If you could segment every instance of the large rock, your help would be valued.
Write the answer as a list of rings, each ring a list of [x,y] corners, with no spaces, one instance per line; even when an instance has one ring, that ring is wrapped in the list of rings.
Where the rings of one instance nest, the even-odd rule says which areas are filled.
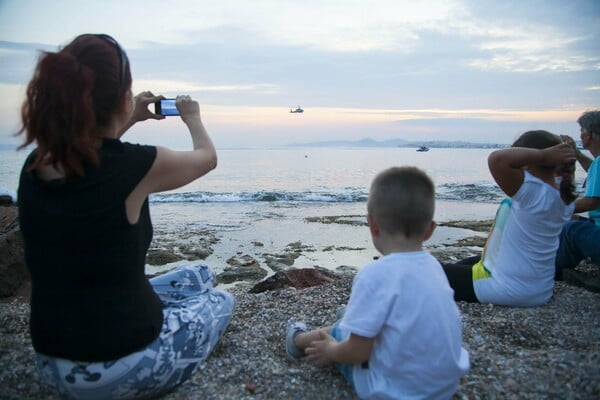
[[[23,240],[18,220],[18,210],[16,206],[13,205],[9,206],[0,206],[0,297],[7,297],[13,295],[30,279],[25,265],[24,256]]]
[[[257,281],[263,278],[267,275],[267,271],[265,269],[261,268],[259,262],[250,255],[237,254],[226,261],[230,266],[226,268],[223,273],[217,275],[217,282],[227,284],[239,281]]]
[[[260,293],[269,290],[281,289],[287,287],[292,287],[299,289],[330,283],[341,278],[339,275],[324,268],[315,267],[315,268],[288,269],[284,271],[280,271],[253,286],[249,291],[251,293]]]

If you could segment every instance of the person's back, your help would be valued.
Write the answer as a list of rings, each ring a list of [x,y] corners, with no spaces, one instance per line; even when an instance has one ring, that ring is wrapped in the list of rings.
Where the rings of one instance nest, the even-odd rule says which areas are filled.
[[[134,123],[166,117],[150,112],[147,106],[163,98],[146,91],[133,97],[129,59],[115,39],[105,34],[82,34],[57,52],[44,52],[40,57],[22,108],[22,133],[27,134],[21,149],[31,144],[37,145],[23,165],[18,192],[19,207],[27,267],[32,276],[30,329],[36,362],[41,382],[61,394],[74,399],[105,398],[149,398],[165,393],[189,378],[213,349],[231,318],[235,302],[231,294],[214,288],[216,277],[206,264],[183,265],[150,280],[144,273],[146,254],[153,236],[148,201],[149,194],[178,188],[216,168],[216,151],[201,121],[198,104],[188,96],[177,96],[176,107],[191,136],[193,149],[189,151],[175,151],[158,146],[138,145],[123,142],[119,139]]]
[[[349,302],[341,319],[333,326],[309,332],[304,324],[293,322],[289,324],[286,339],[286,352],[293,358],[305,357],[312,363],[320,366],[334,361],[361,398],[386,399],[437,399],[450,398],[457,389],[460,378],[469,368],[469,355],[462,347],[460,315],[441,265],[427,252],[422,249],[422,243],[430,237],[436,227],[433,221],[435,189],[433,183],[425,173],[413,167],[397,167],[382,171],[372,183],[367,206],[369,227],[374,246],[384,256],[365,266],[355,276]]]
[[[364,267],[357,273],[349,303],[340,326],[362,336],[376,337],[367,368],[354,369],[354,382],[358,394],[365,398],[450,398],[458,387],[458,378],[466,372],[469,364],[467,352],[461,347],[461,321],[458,309],[453,299],[453,293],[438,261],[426,251],[391,253]]]
[[[537,306],[547,303],[552,296],[554,284],[554,264],[559,232],[572,213],[575,196],[570,173],[564,171],[571,171],[575,153],[568,144],[561,143],[561,138],[548,131],[525,131],[510,148],[498,150],[491,153],[487,161],[493,178],[507,196],[498,209],[492,229],[481,257],[472,257],[453,264],[444,264],[443,268],[455,293],[455,300],[513,306]]]
[[[572,207],[565,204],[561,198],[559,191],[526,171],[524,181],[518,192],[509,199],[505,199],[500,208],[506,208],[506,212],[499,211],[493,230],[490,234],[482,262],[483,267],[488,270],[494,279],[478,279],[474,281],[474,289],[479,301],[485,303],[489,302],[501,305],[533,306],[547,303],[552,296],[554,285],[554,260],[558,242],[557,238],[564,223],[570,218]]]
[[[162,303],[146,278],[144,269],[146,253],[152,238],[152,226],[147,202],[143,207],[137,224],[129,224],[125,212],[125,201],[127,196],[149,170],[156,156],[156,150],[150,146],[132,145],[115,140],[104,139],[99,151],[100,166],[87,165],[85,178],[78,177],[45,181],[28,168],[34,158],[35,150],[24,165],[19,186],[19,203],[21,228],[26,243],[25,254],[33,285],[31,301],[31,335],[36,350],[48,355],[85,361],[98,361],[117,358],[146,346],[157,336],[162,324]],[[65,329],[76,325],[79,329]]]

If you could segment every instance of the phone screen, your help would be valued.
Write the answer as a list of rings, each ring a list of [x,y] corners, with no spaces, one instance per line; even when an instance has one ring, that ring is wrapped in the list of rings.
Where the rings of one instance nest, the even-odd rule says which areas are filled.
[[[179,112],[175,104],[175,99],[163,99],[155,103],[155,113],[166,116],[178,116]]]

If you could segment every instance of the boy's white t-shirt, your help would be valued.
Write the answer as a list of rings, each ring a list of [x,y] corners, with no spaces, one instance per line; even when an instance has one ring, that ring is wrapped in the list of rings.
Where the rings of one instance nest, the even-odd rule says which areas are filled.
[[[361,398],[378,399],[418,399],[429,398],[436,399],[451,398],[458,388],[460,378],[469,368],[469,353],[462,348],[462,332],[460,315],[453,298],[453,292],[439,262],[426,251],[389,254],[363,267],[355,277],[349,302],[339,326],[357,335],[375,339],[367,369],[358,364],[353,367],[353,376],[356,392]]]
[[[516,194],[502,202],[487,242],[482,259],[483,266],[486,270],[481,279],[476,277],[473,283],[478,302],[512,306],[537,306],[548,302],[553,294],[555,267],[555,258],[559,243],[559,235],[563,225],[569,220],[573,212],[574,204],[565,205],[558,190],[525,171],[524,181]]]

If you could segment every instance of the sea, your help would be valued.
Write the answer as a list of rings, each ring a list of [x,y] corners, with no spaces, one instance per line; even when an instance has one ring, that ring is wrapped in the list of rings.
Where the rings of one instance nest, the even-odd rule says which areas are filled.
[[[418,152],[413,148],[394,147],[378,148],[291,147],[267,149],[218,149],[218,167],[205,176],[179,189],[149,196],[154,229],[176,236],[192,232],[212,232],[218,239],[211,254],[205,261],[218,270],[226,269],[229,259],[247,254],[257,259],[266,254],[279,254],[288,250],[291,243],[300,244],[304,250],[294,266],[320,266],[333,269],[343,265],[359,268],[376,255],[366,225],[366,202],[371,181],[377,173],[388,167],[408,165],[421,168],[432,178],[436,186],[436,201],[435,220],[440,224],[455,220],[493,220],[498,203],[504,196],[491,177],[486,161],[492,149],[472,148],[433,148],[427,152]],[[19,173],[27,152],[4,148],[0,153],[0,192],[16,196]],[[464,229],[440,226],[426,244],[430,247],[442,246],[465,237],[480,234]],[[172,265],[160,267],[148,266],[158,271]],[[586,175],[578,170],[579,178]]]

